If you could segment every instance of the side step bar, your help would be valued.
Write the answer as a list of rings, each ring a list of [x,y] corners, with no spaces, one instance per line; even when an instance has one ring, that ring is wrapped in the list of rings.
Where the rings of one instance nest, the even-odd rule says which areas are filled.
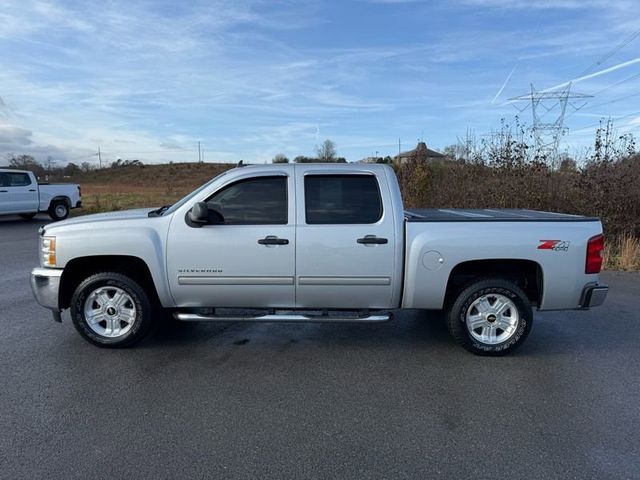
[[[385,322],[391,319],[391,314],[379,314],[360,317],[352,316],[341,317],[337,316],[333,317],[328,315],[281,314],[269,314],[254,316],[226,316],[205,315],[194,313],[185,313],[177,312],[173,314],[177,320],[190,322],[191,321],[241,322],[274,322],[285,323],[289,322],[294,323],[376,323]]]

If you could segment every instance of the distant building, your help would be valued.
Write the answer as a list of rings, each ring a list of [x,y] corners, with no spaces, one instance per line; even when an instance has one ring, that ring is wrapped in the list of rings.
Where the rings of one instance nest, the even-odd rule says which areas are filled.
[[[378,157],[369,156],[361,159],[356,162],[357,163],[365,163],[369,164],[372,163],[376,163]]]
[[[426,142],[419,142],[415,149],[403,152],[398,155],[394,159],[396,163],[403,164],[415,159],[417,161],[422,161],[428,163],[437,163],[445,161],[450,161],[448,157],[434,150],[427,148]]]

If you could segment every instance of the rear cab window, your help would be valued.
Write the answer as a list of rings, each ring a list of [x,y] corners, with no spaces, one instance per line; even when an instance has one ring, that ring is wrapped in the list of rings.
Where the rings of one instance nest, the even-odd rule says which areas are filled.
[[[382,218],[383,210],[382,200],[377,179],[373,174],[348,174],[340,175],[310,174],[304,176],[305,216],[306,224],[374,224]]]

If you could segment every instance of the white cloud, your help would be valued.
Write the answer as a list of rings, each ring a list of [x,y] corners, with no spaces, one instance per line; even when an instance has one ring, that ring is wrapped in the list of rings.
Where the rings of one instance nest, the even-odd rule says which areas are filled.
[[[32,133],[30,130],[9,125],[0,124],[0,146],[5,146],[14,147],[12,146],[22,147],[33,143],[31,139]]]

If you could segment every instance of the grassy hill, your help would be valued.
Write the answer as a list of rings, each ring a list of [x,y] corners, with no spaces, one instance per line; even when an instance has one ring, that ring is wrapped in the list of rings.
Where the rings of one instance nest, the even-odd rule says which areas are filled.
[[[172,203],[220,173],[235,166],[231,164],[191,163],[177,163],[173,164],[143,165],[125,166],[93,170],[62,178],[56,178],[51,180],[78,183],[82,186],[83,206],[82,213],[88,213],[146,207],[152,207]]]

